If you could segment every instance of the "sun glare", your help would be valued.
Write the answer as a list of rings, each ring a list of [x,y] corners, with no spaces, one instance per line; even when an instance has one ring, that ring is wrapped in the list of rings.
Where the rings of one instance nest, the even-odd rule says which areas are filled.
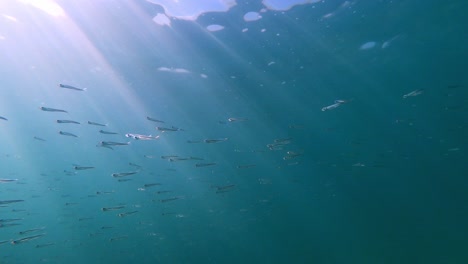
[[[52,16],[57,17],[61,17],[65,16],[65,12],[64,11],[55,1],[51,0],[20,0],[20,2],[31,5],[43,11]]]

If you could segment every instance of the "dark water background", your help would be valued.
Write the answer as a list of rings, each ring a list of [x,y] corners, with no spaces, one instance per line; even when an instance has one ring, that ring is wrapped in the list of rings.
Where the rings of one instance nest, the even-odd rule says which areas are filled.
[[[146,2],[120,3],[116,1],[60,1],[69,18],[55,18],[19,3],[2,4],[6,14],[18,18],[17,22],[3,21],[0,60],[0,114],[9,120],[0,120],[0,178],[19,180],[0,184],[0,201],[25,200],[21,202],[0,205],[0,250],[0,263],[468,263],[467,158],[468,34],[466,30],[468,1],[357,1],[343,9],[340,1],[298,6],[286,12],[267,11],[259,21],[247,23],[242,20],[243,13],[261,8],[259,3],[240,3],[227,13],[207,13],[194,22],[173,19],[171,28],[158,26],[150,19],[163,9]],[[161,136],[155,141],[138,141],[124,137],[125,132]],[[95,145],[104,140],[132,143],[112,150]],[[123,183],[112,177],[110,173],[139,171]],[[58,89],[59,82],[88,88],[86,92]],[[161,155],[204,158],[200,160],[167,161]],[[158,72],[159,67],[186,68],[190,73]],[[65,109],[70,113],[50,113],[37,110],[41,106]],[[38,234],[45,236],[12,246],[11,241]],[[183,131],[159,133],[155,126],[180,127]],[[330,111],[320,111],[336,100],[350,101]],[[266,147],[277,139],[288,139],[284,145],[273,150]],[[223,31],[207,32],[205,27],[213,23],[225,26]],[[186,142],[222,138],[228,141],[212,144]],[[82,125],[56,124],[57,119],[78,120]],[[73,165],[94,166],[91,170],[74,171]],[[122,210],[103,212],[102,207],[126,206]],[[377,42],[373,49],[360,49],[361,45],[371,41]],[[402,98],[415,89],[423,92],[418,96]],[[77,134],[78,138],[59,135],[58,130]],[[148,121],[146,116],[164,120],[164,125]],[[90,126],[87,121],[106,123],[107,127]],[[120,135],[104,135],[97,132],[102,128]],[[200,162],[217,163],[207,167],[195,167]],[[248,118],[239,122],[228,122],[231,117]],[[116,214],[137,211],[123,218]],[[301,155],[288,157],[288,150]],[[24,230],[41,229],[21,235]],[[47,141],[34,140],[34,135]],[[150,183],[162,184],[145,188]],[[323,18],[332,11],[334,16]]]

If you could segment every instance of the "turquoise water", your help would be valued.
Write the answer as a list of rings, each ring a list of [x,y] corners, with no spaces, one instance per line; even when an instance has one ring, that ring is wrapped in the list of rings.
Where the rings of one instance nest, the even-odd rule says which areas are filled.
[[[0,45],[0,117],[0,151],[0,263],[389,263],[466,263],[468,222],[466,165],[467,133],[468,64],[467,1],[427,1],[423,4],[410,1],[331,1],[296,6],[289,10],[260,12],[262,19],[246,23],[242,18],[245,13],[262,9],[261,3],[239,3],[226,12],[207,12],[194,21],[171,18],[171,25],[159,25],[151,19],[164,8],[148,2],[88,1],[56,1],[60,8],[42,8],[21,2],[1,2]],[[102,140],[130,144],[103,148]],[[213,23],[225,27],[212,33],[205,28]],[[40,106],[64,110],[69,113],[41,111]],[[86,91],[62,88],[58,84],[71,85]],[[72,120],[81,124],[62,124],[56,120]],[[152,136],[138,140],[124,134]],[[89,125],[90,120],[107,126]],[[77,136],[60,135],[60,130]],[[100,130],[117,133],[104,135]],[[152,122],[148,117],[165,122]]]

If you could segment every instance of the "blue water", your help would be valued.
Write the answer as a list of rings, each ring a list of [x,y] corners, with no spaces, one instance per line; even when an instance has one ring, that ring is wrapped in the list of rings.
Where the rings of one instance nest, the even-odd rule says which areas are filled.
[[[0,263],[392,263],[468,263],[467,155],[468,36],[466,31],[468,2],[461,1],[357,1],[353,2],[331,1],[296,6],[288,11],[264,11],[260,20],[246,23],[242,18],[245,13],[262,9],[261,2],[239,3],[227,12],[204,13],[195,22],[172,18],[170,27],[158,25],[151,19],[164,9],[144,1],[56,1],[64,13],[58,16],[22,2],[1,3],[0,32],[0,117],[0,149]],[[107,148],[98,145],[102,140],[130,144]],[[128,133],[152,136],[151,140],[136,140],[124,135]],[[61,109],[69,113],[40,111],[40,106]],[[214,23],[225,27],[213,33],[205,28]],[[87,89],[80,91],[58,87],[60,83]],[[81,124],[58,124],[56,120],[74,120]],[[137,172],[123,177],[110,176],[121,172]],[[78,137],[59,135],[59,131],[71,133]],[[87,121],[102,123],[105,127],[90,125]],[[101,129],[118,135],[99,134]],[[76,166],[93,167],[76,171]],[[163,132],[156,127],[177,130]],[[148,121],[147,116],[164,122]]]

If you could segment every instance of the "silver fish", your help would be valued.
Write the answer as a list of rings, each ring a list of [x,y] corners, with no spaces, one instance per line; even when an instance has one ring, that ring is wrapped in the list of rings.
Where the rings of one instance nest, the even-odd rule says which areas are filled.
[[[169,132],[180,131],[184,131],[183,129],[172,126],[173,127],[167,128],[169,127],[156,127],[157,130],[164,132]]]
[[[0,116],[0,119],[3,120],[8,121],[8,119],[2,116]]]
[[[415,90],[407,94],[403,95],[403,99],[406,99],[408,97],[412,97],[417,96],[423,93],[423,90]]]
[[[77,170],[84,170],[93,169],[96,167],[86,166],[74,166],[74,169]]]
[[[144,184],[144,187],[147,188],[154,186],[158,186],[162,184],[160,183],[147,183],[149,184]]]
[[[203,167],[212,166],[216,165],[216,163],[198,163],[194,165],[197,167]]]
[[[75,124],[79,124],[81,123],[76,121],[70,120],[58,120],[55,122],[60,123],[68,123]]]
[[[44,234],[40,234],[36,235],[23,238],[17,239],[18,240],[13,240],[12,239],[11,244],[18,244],[29,241],[35,239],[39,238],[45,235],[45,232]]]
[[[95,122],[90,121],[86,122],[91,125],[100,126],[107,126],[107,124],[103,124]]]
[[[136,140],[154,140],[159,138],[159,136],[146,135],[136,134],[132,134],[128,133],[124,135],[127,137],[130,137]]]
[[[0,178],[0,183],[5,183],[18,181],[18,179],[6,179]]]
[[[110,242],[115,241],[122,240],[128,238],[128,236],[121,236],[117,237],[113,237],[109,239]],[[121,217],[124,217],[120,215],[122,214],[120,214],[118,215]]]
[[[22,218],[16,218],[14,219],[0,219],[0,223],[3,223],[16,221],[23,220]]]
[[[173,198],[169,198],[160,200],[160,202],[164,203],[177,200],[181,199],[178,197],[171,197]]]
[[[104,207],[100,209],[103,211],[112,211],[122,209],[126,207],[124,206],[117,206],[113,207]]]
[[[22,224],[14,223],[8,223],[4,224],[0,223],[0,228],[10,227],[15,226],[21,225]]]
[[[65,110],[52,108],[46,107],[40,107],[40,110],[48,112],[60,112],[69,113]]]
[[[119,217],[123,217],[137,213],[139,212],[137,211],[130,211],[132,212],[119,213],[118,215]]]
[[[69,85],[63,84],[59,84],[59,87],[73,90],[80,91],[85,91],[88,89],[84,88],[80,88]]]
[[[126,172],[116,173],[112,173],[111,176],[116,178],[119,177],[123,177],[133,175],[139,172],[140,171],[134,171],[132,172]]]
[[[102,141],[98,143],[98,146],[106,147],[119,146],[123,146],[128,145],[131,143],[129,142],[118,142],[106,141]]]
[[[78,137],[77,135],[67,132],[61,131],[59,131],[59,135],[60,134],[65,136]]]
[[[350,100],[336,100],[335,99],[334,104],[327,106],[322,108],[321,111],[326,111],[334,109],[338,107],[342,104],[346,103],[352,100],[352,99]]]
[[[0,201],[0,205],[13,203],[22,202],[25,200],[2,200],[4,201]]]
[[[36,228],[23,231],[18,232],[20,233],[18,234],[23,235],[30,233],[38,231],[41,231],[45,229],[46,228],[42,227],[40,228]]]
[[[228,140],[228,138],[223,138],[219,139],[205,139],[204,142],[207,143],[216,143],[223,142]]]
[[[119,134],[115,132],[103,131],[105,130],[99,130],[99,133],[112,135]]]
[[[229,120],[227,121],[232,122],[237,122],[246,121],[249,119],[245,118],[238,118],[232,117],[227,119]]]

